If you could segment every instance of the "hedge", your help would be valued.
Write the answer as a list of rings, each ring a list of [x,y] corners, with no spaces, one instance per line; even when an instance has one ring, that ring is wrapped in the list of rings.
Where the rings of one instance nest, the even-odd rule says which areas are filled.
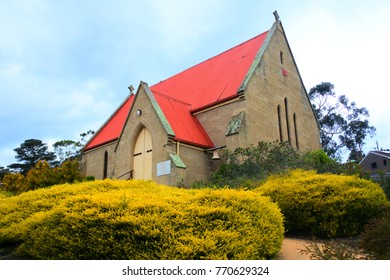
[[[79,182],[84,180],[79,171],[79,162],[75,160],[67,160],[57,167],[52,168],[47,161],[38,161],[32,169],[28,172],[26,176],[18,173],[7,173],[2,180],[0,188],[7,192],[18,194],[28,191],[51,186],[59,184]]]
[[[372,255],[375,259],[386,260],[390,260],[390,208],[383,216],[373,219],[365,226],[365,230],[360,239],[359,245],[367,252]]]
[[[308,235],[315,235],[321,237],[346,237],[358,234],[363,230],[365,224],[372,218],[380,215],[389,204],[383,191],[380,186],[371,181],[352,176],[329,174],[318,174],[314,171],[295,170],[284,175],[276,176],[272,176],[262,185],[255,190],[259,193],[270,197],[280,207],[285,219],[285,225],[286,231],[301,233]]]
[[[158,185],[152,182],[135,180],[125,181],[104,180],[99,181],[57,186],[46,189],[41,189],[24,193],[16,197],[0,198],[0,246],[15,246],[17,258],[50,259],[237,259],[270,259],[280,250],[284,232],[282,216],[278,207],[268,199],[248,191],[202,189],[204,190],[188,190]]]
[[[1,191],[0,189],[0,198],[5,198],[9,196],[10,195],[6,195],[8,194],[4,191]]]

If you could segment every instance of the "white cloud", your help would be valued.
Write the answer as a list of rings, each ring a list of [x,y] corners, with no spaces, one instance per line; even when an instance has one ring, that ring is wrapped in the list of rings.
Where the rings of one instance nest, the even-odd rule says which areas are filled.
[[[71,120],[75,121],[79,119],[87,120],[89,115],[105,114],[109,114],[111,110],[113,110],[111,103],[107,101],[112,101],[113,94],[108,90],[107,85],[103,81],[99,80],[88,80],[78,85],[72,90],[68,93],[64,93],[62,96],[63,102],[67,105],[62,108],[68,108],[61,113],[60,118],[63,120]]]

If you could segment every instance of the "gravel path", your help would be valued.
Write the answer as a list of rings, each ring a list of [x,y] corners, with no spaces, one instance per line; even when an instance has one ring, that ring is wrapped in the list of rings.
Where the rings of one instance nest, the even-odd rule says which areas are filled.
[[[305,249],[304,245],[307,245],[306,240],[302,239],[294,238],[289,238],[285,237],[282,246],[282,248],[276,259],[279,260],[310,260],[310,256],[306,254],[300,254],[300,250],[301,250]]]

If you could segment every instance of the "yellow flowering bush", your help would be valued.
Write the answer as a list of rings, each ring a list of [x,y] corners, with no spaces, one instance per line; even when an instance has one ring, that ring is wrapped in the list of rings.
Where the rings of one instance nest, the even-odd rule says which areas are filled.
[[[29,190],[28,189],[26,182],[27,181],[25,177],[21,174],[17,173],[7,173],[3,178],[1,182],[2,183],[1,187],[4,191],[9,192],[16,193],[21,192]]]
[[[264,259],[271,258],[280,250],[284,232],[282,215],[279,208],[266,197],[259,196],[250,191],[204,189],[200,190],[188,190],[159,185],[153,182],[133,180],[127,181],[105,180],[63,185],[27,192],[16,197],[0,198],[0,246],[14,246],[16,255],[20,258],[49,259]]]
[[[3,191],[0,190],[0,198],[4,198],[8,197],[7,193]]]
[[[26,176],[18,173],[10,173],[6,174],[2,180],[2,184],[0,187],[5,191],[17,194],[31,190],[52,186],[57,184],[70,183],[81,181],[83,178],[79,171],[79,165],[78,161],[74,160],[67,160],[57,167],[52,168],[47,161],[38,161],[34,167],[28,172]]]
[[[272,176],[262,185],[255,190],[259,193],[271,197],[272,201],[276,202],[280,208],[285,218],[285,226],[287,231],[309,234],[326,237],[335,237],[352,236],[361,232],[368,220],[380,214],[389,204],[383,191],[379,185],[371,181],[352,176],[329,174],[318,174],[314,171],[295,170],[287,174],[278,176]]]

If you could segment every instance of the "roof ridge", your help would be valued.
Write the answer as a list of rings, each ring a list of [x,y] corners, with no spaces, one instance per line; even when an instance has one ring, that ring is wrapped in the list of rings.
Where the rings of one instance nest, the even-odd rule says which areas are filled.
[[[373,150],[375,151],[368,151],[374,154],[380,155],[383,156],[390,156],[390,152],[386,151],[377,151]]]
[[[184,72],[195,67],[196,67],[201,64],[211,60],[228,52],[245,44],[259,37],[264,35],[266,33],[270,31],[268,29],[260,34],[257,35],[245,41],[226,50],[218,54],[211,57],[196,64],[177,73],[151,86],[151,88],[154,86],[164,82],[165,81],[179,75]]]

